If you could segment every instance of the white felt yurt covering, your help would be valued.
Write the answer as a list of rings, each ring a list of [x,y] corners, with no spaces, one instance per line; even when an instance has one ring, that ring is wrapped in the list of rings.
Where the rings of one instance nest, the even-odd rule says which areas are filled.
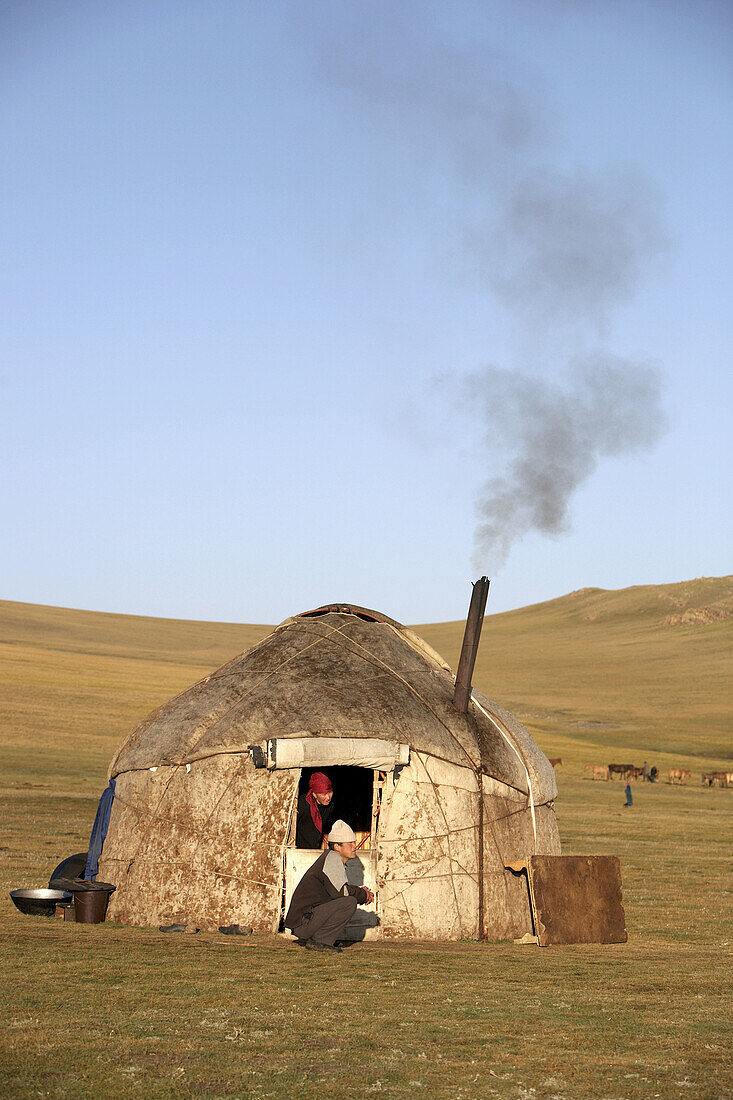
[[[531,931],[526,882],[505,869],[505,864],[532,854],[559,854],[560,846],[553,804],[557,791],[552,767],[525,728],[513,716],[475,690],[466,715],[452,707],[454,679],[446,663],[413,632],[377,612],[346,605],[333,605],[286,620],[263,640],[153,712],[134,729],[113,759],[109,773],[117,785],[99,869],[100,879],[116,884],[107,919],[146,926],[180,920],[209,930],[230,922],[253,926],[256,932],[276,931],[281,924],[288,867],[301,867],[294,850],[294,816],[302,768],[372,769],[380,791],[368,849],[360,855],[377,895],[368,915],[371,935],[407,939],[509,938]]]

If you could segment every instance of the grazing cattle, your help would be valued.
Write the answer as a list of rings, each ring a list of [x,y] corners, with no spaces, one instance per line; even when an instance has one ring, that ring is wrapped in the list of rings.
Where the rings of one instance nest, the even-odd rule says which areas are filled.
[[[634,770],[634,764],[608,764],[608,770],[610,779],[613,779],[614,775],[619,775],[622,779],[626,777],[628,773]]]
[[[609,780],[609,770],[607,765],[600,765],[586,764],[584,767],[584,771],[588,771],[592,772],[592,780]]]
[[[629,779],[638,780],[643,779],[643,775],[644,771],[643,767],[633,767],[627,775]]]
[[[554,768],[559,765],[562,765],[563,762],[561,758],[549,758],[549,762]]]
[[[668,783],[674,783],[676,779],[682,785],[691,774],[690,769],[684,769],[674,768],[668,770]]]

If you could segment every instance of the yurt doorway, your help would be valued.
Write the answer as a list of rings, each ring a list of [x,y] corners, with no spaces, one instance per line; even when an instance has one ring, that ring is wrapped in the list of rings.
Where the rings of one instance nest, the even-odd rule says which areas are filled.
[[[327,810],[329,821],[341,818],[349,824],[356,834],[358,847],[371,848],[374,793],[374,772],[368,768],[349,766],[332,766],[325,768],[302,768],[298,789],[298,802],[302,804],[302,799],[308,791],[310,776],[316,770],[328,776],[333,786],[333,799]]]
[[[304,873],[319,856],[321,849],[300,848],[296,845],[297,806],[308,790],[310,776],[313,771],[321,771],[331,779],[334,791],[332,820],[343,818],[355,832],[357,840],[356,857],[346,864],[348,881],[354,885],[370,887],[376,898],[371,905],[358,908],[355,919],[347,928],[344,938],[358,939],[373,938],[378,934],[379,916],[379,900],[377,886],[377,843],[379,819],[384,799],[392,785],[390,772],[355,766],[335,766],[302,769],[290,824],[288,845],[285,849],[282,917],[287,911],[294,889]]]

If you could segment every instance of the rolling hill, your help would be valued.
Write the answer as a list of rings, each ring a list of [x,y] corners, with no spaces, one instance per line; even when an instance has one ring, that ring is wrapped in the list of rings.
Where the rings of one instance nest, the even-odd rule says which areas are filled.
[[[581,768],[585,761],[605,762],[618,756],[638,762],[652,758],[662,770],[675,762],[697,770],[724,766],[730,760],[733,665],[733,576],[619,590],[584,589],[541,604],[486,617],[474,684],[522,718],[548,754],[562,757],[566,767]],[[168,620],[0,602],[0,718],[3,730],[0,763],[6,781],[27,785],[30,770],[39,787],[66,780],[85,793],[103,784],[108,760],[134,724],[154,707],[264,636],[268,626]],[[455,669],[463,633],[463,622],[418,625],[414,627]]]

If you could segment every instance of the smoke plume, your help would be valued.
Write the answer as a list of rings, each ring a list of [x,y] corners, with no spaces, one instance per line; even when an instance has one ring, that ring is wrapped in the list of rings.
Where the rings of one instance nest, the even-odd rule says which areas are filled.
[[[618,310],[632,302],[641,284],[667,249],[659,194],[637,168],[628,164],[581,165],[564,146],[542,79],[510,60],[482,47],[461,52],[425,38],[425,29],[395,25],[386,18],[359,26],[353,50],[335,49],[323,59],[329,77],[356,95],[361,110],[370,103],[409,145],[422,174],[452,177],[457,197],[453,259],[458,259],[483,288],[487,322],[501,313],[515,337],[510,365],[487,369],[456,381],[465,395],[459,409],[480,417],[488,458],[500,472],[485,481],[476,501],[475,567],[493,573],[504,563],[513,545],[531,530],[554,536],[569,531],[571,498],[604,458],[629,454],[651,447],[665,430],[660,370],[617,356],[609,345],[613,321]]]
[[[606,330],[615,310],[632,301],[647,269],[667,247],[659,216],[660,197],[639,171],[628,165],[613,165],[601,169],[575,168],[569,172],[539,168],[499,196],[496,226],[474,231],[471,244],[482,262],[486,283],[513,316],[536,331],[574,331],[578,340],[584,330],[600,333]]]
[[[481,570],[489,561],[494,571],[502,567],[513,545],[532,530],[554,537],[570,529],[569,507],[574,493],[592,474],[601,458],[629,454],[651,447],[665,428],[665,418],[660,405],[661,377],[657,369],[601,354],[575,362],[560,383],[516,370],[487,369],[464,380],[464,399],[476,412],[484,426],[486,449],[510,456],[501,474],[488,480],[482,488],[477,505],[479,521],[475,534],[474,566]]]

